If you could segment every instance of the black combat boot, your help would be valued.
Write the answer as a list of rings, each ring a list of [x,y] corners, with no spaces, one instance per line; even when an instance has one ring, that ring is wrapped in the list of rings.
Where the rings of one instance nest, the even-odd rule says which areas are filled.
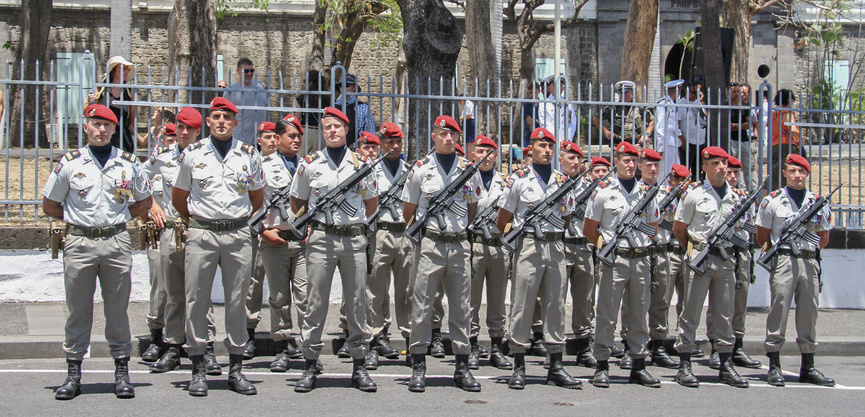
[[[375,349],[378,355],[384,357],[388,359],[398,359],[400,352],[391,345],[385,333],[379,335],[374,337],[370,343],[370,349]]]
[[[681,385],[686,387],[695,388],[699,387],[699,382],[692,372],[691,363],[691,357],[690,352],[686,353],[681,353],[678,367],[678,371],[674,380]]]
[[[468,355],[455,355],[456,361],[456,367],[454,375],[454,386],[470,392],[481,392],[481,386],[474,378],[468,367]]]
[[[548,351],[544,344],[544,336],[542,332],[534,332],[530,352],[531,355],[541,357],[545,357],[548,355]]]
[[[490,352],[483,347],[484,346],[478,345],[479,357],[482,358],[489,358]]]
[[[163,329],[151,329],[151,337],[149,346],[141,356],[142,361],[152,363],[158,360],[164,352]]]
[[[366,370],[376,370],[379,365],[379,354],[374,348],[370,348],[365,358],[364,364]]]
[[[430,355],[436,358],[444,358],[446,353],[443,342],[443,338],[441,334],[441,328],[437,329],[432,329],[432,335],[430,347]]]
[[[562,360],[563,352],[549,354],[550,360],[550,365],[547,376],[547,385],[555,385],[571,389],[581,389],[581,381],[574,378],[566,372],[563,366]]]
[[[677,368],[679,366],[679,362],[675,360],[666,352],[663,339],[659,340],[653,340],[650,342],[651,348],[651,359],[653,365],[673,369]]]
[[[168,347],[165,352],[156,363],[152,364],[150,368],[150,373],[163,373],[171,371],[180,367],[181,345],[168,345]]]
[[[715,347],[715,340],[711,339],[710,338],[709,342],[711,346],[711,351],[709,359],[708,365],[711,369],[718,370],[720,369],[721,363],[719,355]]]
[[[736,338],[735,340],[733,353],[732,358],[733,362],[735,366],[740,366],[744,367],[757,369],[761,368],[761,362],[752,358],[744,351],[743,346],[743,338]]]
[[[658,388],[662,385],[659,380],[654,378],[645,368],[645,358],[641,358],[637,359],[633,359],[633,365],[630,374],[628,383],[636,383],[645,386],[654,388]]]
[[[410,340],[409,338],[405,338],[406,354],[406,364],[409,368],[413,368],[413,359],[414,355],[411,354],[410,349]]]
[[[253,395],[257,394],[257,390],[253,384],[247,380],[246,376],[242,372],[242,367],[243,355],[235,354],[231,354],[229,357],[229,363],[228,388],[231,390],[244,395]]]
[[[347,339],[349,338],[348,330],[345,330],[342,338],[343,340],[343,344],[338,350],[336,354],[338,358],[348,358],[352,357],[348,349]]]
[[[630,348],[628,342],[623,340],[624,352],[619,362],[619,368],[629,370],[633,368],[634,361],[630,354]]]
[[[289,359],[303,359],[303,354],[301,350],[300,350],[294,337],[290,337],[287,342],[287,346],[286,353]]]
[[[189,385],[188,390],[190,396],[208,396],[208,387],[206,377],[207,372],[205,368],[205,360],[204,355],[192,355],[188,357],[192,363],[192,378]]]
[[[365,366],[365,359],[353,359],[353,371],[351,379],[351,386],[365,392],[377,392],[377,385],[373,382],[368,373]],[[377,352],[373,351],[372,352],[377,355]]]
[[[594,356],[592,347],[593,343],[592,338],[585,338],[583,339],[577,339],[577,364],[590,368],[595,368],[597,365],[597,361]]]
[[[785,386],[785,380],[782,371],[780,361],[780,352],[777,351],[773,352],[767,352],[767,356],[769,359],[769,370],[767,376],[767,382],[769,385],[781,387]]]
[[[80,384],[81,386],[81,370],[82,360],[67,360],[67,376],[63,384],[55,392],[55,400],[70,400],[81,394]]]
[[[425,359],[426,355],[422,354],[410,354],[412,366],[412,374],[408,386],[409,392],[425,392],[425,379],[426,363]]]
[[[490,364],[494,367],[501,369],[508,370],[512,369],[514,365],[510,362],[502,352],[502,339],[500,336],[495,338],[491,338],[491,343]]]
[[[245,347],[245,349],[242,355],[242,359],[253,359],[255,356],[255,328],[247,328],[248,336],[248,341]]]
[[[222,374],[221,368],[215,357],[214,350],[213,342],[208,342],[204,356],[204,360],[206,375],[217,376]]]
[[[731,357],[731,353],[719,353],[718,354],[720,362],[720,367],[719,376],[720,382],[739,388],[749,388],[749,383],[737,373],[732,363]]]
[[[468,368],[475,370],[479,369],[480,365],[480,348],[478,344],[477,337],[470,337],[470,353],[468,356]]]
[[[513,389],[521,390],[525,388],[525,378],[526,374],[525,363],[525,353],[514,353],[514,358],[513,373],[508,382],[508,388]]]
[[[608,360],[599,360],[597,363],[596,370],[592,379],[592,383],[595,387],[602,388],[609,388],[610,384],[609,371],[609,364]]]
[[[317,360],[313,359],[307,359],[304,371],[300,379],[295,384],[295,392],[299,392],[303,393],[312,391],[316,387]]]
[[[115,359],[115,374],[114,391],[116,398],[123,399],[130,399],[135,397],[134,387],[131,385],[128,372],[128,366],[129,358],[121,358],[119,359]]]
[[[802,353],[801,355],[802,359],[799,378],[799,382],[805,383],[809,383],[824,386],[834,386],[835,382],[833,379],[826,377],[818,370],[814,366],[815,353]]]
[[[288,340],[281,340],[275,342],[276,346],[276,351],[275,360],[271,363],[270,368],[270,372],[278,372],[282,373],[287,371],[289,367],[288,344]]]
[[[612,348],[611,346],[611,351],[610,355],[615,358],[620,359],[624,356],[625,350],[621,348],[614,342]],[[624,339],[623,341],[622,340],[623,344],[625,343]]]

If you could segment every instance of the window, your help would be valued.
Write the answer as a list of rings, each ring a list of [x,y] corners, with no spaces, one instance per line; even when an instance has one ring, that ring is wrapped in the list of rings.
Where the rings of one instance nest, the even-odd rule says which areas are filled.
[[[87,95],[93,86],[93,62],[89,60],[83,60],[84,53],[57,53],[55,66],[56,78],[60,84],[57,88],[57,122],[77,123],[83,111],[83,106]]]
[[[216,73],[218,78],[217,77],[217,82],[225,80],[224,79],[224,56],[222,55],[217,55]]]
[[[536,58],[535,63],[535,71],[537,79],[542,79],[554,74],[554,58]],[[565,60],[563,57],[560,62],[559,74],[565,74]]]

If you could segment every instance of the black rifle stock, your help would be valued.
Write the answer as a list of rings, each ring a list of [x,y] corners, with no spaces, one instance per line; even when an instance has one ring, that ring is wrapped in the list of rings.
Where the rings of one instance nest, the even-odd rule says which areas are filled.
[[[575,209],[572,215],[572,219],[568,226],[569,231],[572,235],[576,235],[575,223],[573,220],[575,219],[583,220],[585,216],[587,202],[589,198],[600,183],[608,179],[612,174],[616,172],[617,167],[613,167],[605,176],[594,180],[575,198]]]
[[[396,219],[400,218],[400,214],[395,206],[401,202],[402,191],[407,180],[413,164],[409,164],[408,168],[404,169],[404,171],[398,179],[379,200],[379,205],[377,209],[372,215],[368,217],[366,222],[371,232],[374,232],[375,225],[383,210],[388,212],[392,218]]]
[[[653,227],[640,220],[640,215],[654,199],[658,192],[660,184],[666,182],[669,174],[663,179],[648,188],[643,196],[616,226],[614,235],[610,241],[605,243],[598,253],[598,259],[605,264],[609,266],[613,265],[615,261],[616,249],[620,240],[625,238],[628,242],[630,247],[635,248],[638,246],[633,233],[637,230],[649,236],[654,235],[657,230]]]
[[[484,241],[490,241],[492,237],[491,223],[495,222],[499,209],[497,202],[494,202],[482,212],[478,216],[468,228],[468,230],[474,234],[478,234],[479,232],[483,235]]]
[[[690,183],[690,174],[679,187],[671,187],[670,193],[659,203],[659,215],[661,219],[658,226],[672,233],[673,223],[665,219],[664,217],[667,207],[676,199],[681,195]]]
[[[262,222],[265,219],[271,208],[277,208],[279,211],[280,218],[284,221],[289,218],[288,209],[289,209],[290,191],[291,186],[286,186],[273,194],[267,203],[251,216],[248,222],[252,235],[258,235],[262,230]]]

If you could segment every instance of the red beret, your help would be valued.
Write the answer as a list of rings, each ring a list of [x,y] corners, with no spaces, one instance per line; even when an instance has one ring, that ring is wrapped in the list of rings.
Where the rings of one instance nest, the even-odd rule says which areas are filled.
[[[168,123],[164,125],[164,131],[165,129],[164,135],[169,136],[175,136],[177,135],[176,130],[176,125],[172,123]]]
[[[672,167],[672,173],[677,176],[682,178],[686,178],[690,175],[690,171],[686,166],[678,164],[673,164]]]
[[[484,135],[478,135],[475,140],[475,146],[487,146],[491,147],[496,150],[498,149],[497,143],[488,137]]]
[[[635,156],[639,157],[641,156],[640,152],[636,146],[629,142],[620,142],[616,147],[616,152],[622,154]]]
[[[729,154],[722,148],[715,146],[710,146],[703,149],[702,154],[702,159],[724,158],[728,158]]]
[[[340,110],[336,108],[332,107],[326,107],[324,114],[321,119],[328,117],[335,117],[341,120],[347,124],[351,124],[349,118]]]
[[[798,165],[804,168],[810,174],[811,168],[810,164],[806,158],[800,155],[796,154],[790,154],[785,161],[787,164],[791,164]]]
[[[276,128],[276,124],[272,122],[267,121],[259,124],[257,131],[260,132],[271,131],[275,131]]]
[[[117,124],[118,120],[115,114],[106,106],[98,104],[92,104],[87,108],[86,113],[88,118],[95,118],[105,120]]]
[[[229,100],[223,97],[216,97],[211,101],[210,106],[210,110],[225,110],[230,111],[236,114],[238,113],[237,107]]]
[[[454,131],[458,133],[462,133],[459,125],[452,117],[445,115],[441,115],[436,118],[434,125],[439,128],[447,130]]]
[[[365,131],[361,131],[360,135],[359,142],[365,144],[373,144],[380,145],[380,141],[378,137],[374,134]]]
[[[646,160],[655,161],[660,161],[662,160],[662,156],[656,151],[652,149],[646,148],[648,149],[644,149],[641,153],[641,158]]]
[[[739,159],[736,158],[730,155],[729,154],[727,158],[728,164],[728,168],[743,168],[742,164]]]
[[[601,157],[592,157],[591,160],[591,166],[605,166],[610,167],[611,165],[609,161],[605,158]]]
[[[523,157],[529,156],[532,151],[532,150],[531,146],[528,146],[522,149]]]
[[[297,129],[300,134],[303,135],[303,130],[302,125],[299,118],[291,114],[287,115],[286,115],[283,119]]]
[[[584,157],[584,154],[579,146],[574,143],[569,141],[566,141],[561,144],[561,150],[563,151],[575,153],[581,156],[582,157]]]
[[[177,121],[184,124],[190,128],[195,129],[200,129],[202,125],[202,117],[200,112],[194,108],[190,107],[185,107],[178,112],[176,118]]]
[[[455,144],[455,149],[457,154],[461,156],[465,156],[465,153],[463,148],[459,144]]]
[[[556,143],[556,140],[553,134],[546,129],[539,127],[534,130],[531,135],[531,139],[546,140],[551,142]]]
[[[403,138],[404,135],[400,127],[396,124],[392,122],[384,122],[381,127],[381,135],[385,137]]]

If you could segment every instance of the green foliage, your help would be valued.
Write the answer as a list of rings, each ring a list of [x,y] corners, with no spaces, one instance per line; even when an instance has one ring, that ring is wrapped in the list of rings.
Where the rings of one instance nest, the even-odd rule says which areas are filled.
[[[267,10],[271,0],[215,0],[218,19],[222,19],[228,16],[234,17],[237,16],[239,11],[252,9]]]
[[[370,41],[371,49],[389,46],[393,44],[399,44],[401,39],[402,23],[402,18],[397,0],[317,0],[322,4],[326,6],[330,12],[320,30],[333,33],[333,43],[328,42],[327,46],[337,48],[340,43],[350,43],[358,41],[347,36],[340,36],[341,31],[346,27],[359,21],[366,27],[370,27],[376,35]]]

